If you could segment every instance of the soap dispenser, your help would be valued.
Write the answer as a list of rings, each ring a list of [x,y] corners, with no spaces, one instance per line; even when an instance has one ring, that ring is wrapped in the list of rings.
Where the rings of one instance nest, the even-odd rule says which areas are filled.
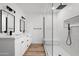
[[[10,31],[10,35],[12,35],[12,31]]]

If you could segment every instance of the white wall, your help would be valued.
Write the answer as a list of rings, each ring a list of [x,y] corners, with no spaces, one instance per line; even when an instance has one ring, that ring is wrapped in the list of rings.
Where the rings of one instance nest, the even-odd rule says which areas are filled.
[[[26,2],[25,4],[17,4],[17,6],[19,6],[20,8],[23,9],[23,11],[25,13],[25,15],[27,15],[27,17],[29,17],[28,21],[29,20],[30,23],[29,25],[31,24],[31,31],[30,32],[32,32],[32,43],[42,43],[43,40],[43,28],[42,27],[43,27],[43,18],[45,16],[47,20],[46,22],[47,23],[46,26],[50,27],[50,25],[48,26],[48,22],[50,24],[51,20],[50,19],[52,18],[49,14],[48,15],[46,13],[51,13],[50,9],[51,10],[51,6],[53,5],[51,3],[29,3],[28,5]],[[49,35],[49,37],[51,37],[51,32],[47,32],[50,31],[48,27],[47,31],[46,31],[46,36],[48,36]],[[32,28],[42,28],[41,30],[36,30]],[[51,29],[51,28],[50,28]],[[30,30],[30,29],[29,29]],[[50,34],[50,35],[49,34]],[[47,38],[48,38],[48,37]]]
[[[57,18],[57,14],[54,13],[53,16],[53,41],[59,41],[59,32],[58,34],[60,26],[59,25],[60,22],[59,21]]]
[[[43,41],[43,17],[45,16],[45,36],[46,34],[45,40],[48,41],[52,41],[52,13],[50,14],[44,14],[38,13],[40,14],[27,14],[29,18],[29,20],[31,23],[30,22],[31,26],[32,38],[32,43],[42,43]],[[36,30],[33,28],[42,28],[41,30]]]
[[[30,21],[32,26],[31,30],[32,29],[32,43],[42,43],[43,42],[43,18],[45,15],[45,40],[48,41],[52,41],[52,13],[50,14],[33,14],[27,15],[30,17]],[[41,30],[36,30],[32,28],[42,28]]]
[[[54,32],[55,30],[54,35],[54,40],[56,40],[60,42],[61,42],[62,45],[65,50],[71,55],[79,55],[79,51],[78,53],[79,49],[79,42],[78,44],[79,40],[79,35],[78,37],[79,33],[79,28],[72,28],[72,37],[71,35],[72,41],[72,45],[71,46],[67,46],[66,44],[67,34],[67,28],[64,28],[64,20],[68,19],[74,16],[79,15],[79,6],[78,8],[79,4],[76,4],[75,3],[68,5],[68,6],[59,12],[59,13],[53,16],[57,17],[57,20],[55,17],[54,22],[55,22],[54,25],[53,24],[54,28]],[[56,20],[57,21],[55,21],[55,20]],[[56,28],[56,26],[57,26],[57,27]],[[57,32],[56,33],[56,31],[57,31]]]
[[[48,41],[52,41],[52,13],[50,14],[46,14],[45,17],[45,40]]]
[[[32,43],[39,43],[37,44],[42,43],[43,39],[43,27],[42,29],[43,25],[43,16],[40,14],[33,14],[29,15],[30,20],[31,24],[30,22],[31,27],[32,37]],[[41,28],[41,30],[35,29],[33,28]]]

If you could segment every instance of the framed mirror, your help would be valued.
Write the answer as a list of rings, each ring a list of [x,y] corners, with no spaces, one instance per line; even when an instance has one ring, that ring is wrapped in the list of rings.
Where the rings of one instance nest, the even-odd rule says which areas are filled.
[[[8,21],[8,26],[7,27],[8,31],[16,32],[15,31],[15,16],[10,14],[8,14],[8,19],[7,23]]]
[[[10,31],[15,32],[15,16],[4,10],[2,10],[2,31],[6,33]]]
[[[20,32],[25,32],[25,21],[22,19],[20,19]]]

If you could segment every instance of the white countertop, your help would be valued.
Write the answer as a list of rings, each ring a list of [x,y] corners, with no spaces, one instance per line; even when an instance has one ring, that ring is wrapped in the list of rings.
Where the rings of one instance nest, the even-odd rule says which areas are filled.
[[[0,37],[1,38],[14,38],[15,36],[16,35],[12,35],[2,34],[1,32]]]
[[[2,36],[1,34],[0,38],[16,38],[13,36]]]
[[[0,38],[26,38],[28,39],[31,38],[26,35],[24,35],[22,34],[23,35],[17,34],[13,35],[1,34],[0,33]]]

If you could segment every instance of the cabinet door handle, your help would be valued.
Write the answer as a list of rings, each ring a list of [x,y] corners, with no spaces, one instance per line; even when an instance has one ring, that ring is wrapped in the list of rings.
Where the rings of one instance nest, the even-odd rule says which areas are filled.
[[[28,39],[27,41],[29,41]]]

